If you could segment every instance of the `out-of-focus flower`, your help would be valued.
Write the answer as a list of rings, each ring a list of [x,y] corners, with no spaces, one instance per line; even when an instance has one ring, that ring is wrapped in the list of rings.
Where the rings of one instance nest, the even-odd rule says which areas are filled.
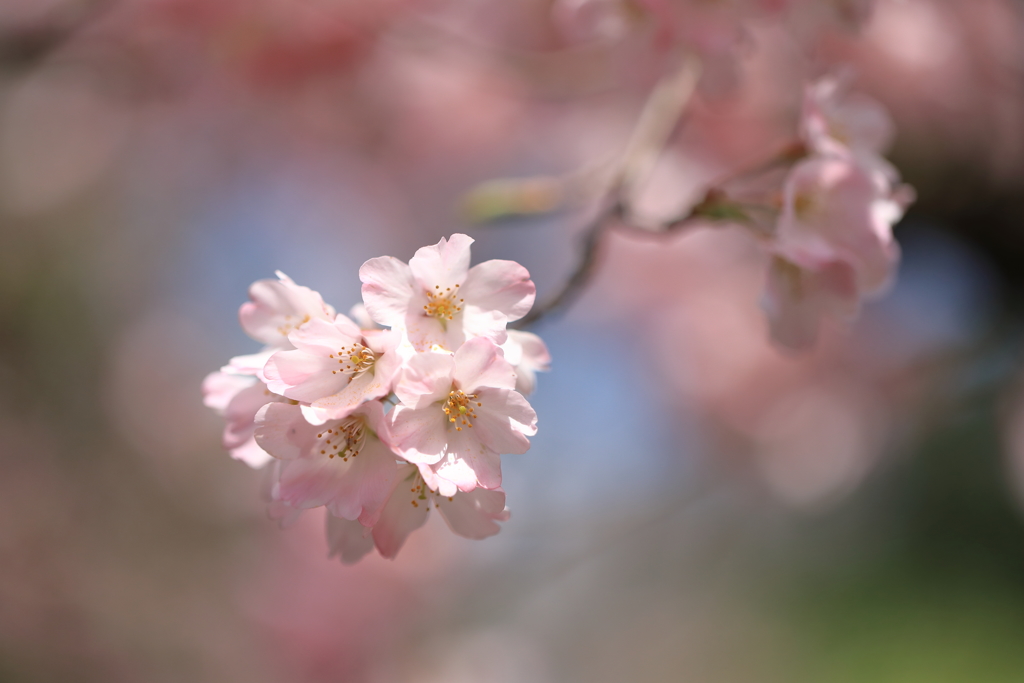
[[[515,390],[524,395],[528,395],[533,392],[536,386],[536,372],[545,372],[550,370],[551,357],[546,345],[540,337],[532,333],[519,330],[508,330],[508,339],[501,347],[505,358],[513,367],[516,374]]]
[[[901,218],[909,199],[908,190],[901,187],[894,190],[886,177],[875,169],[867,167],[850,158],[819,156],[800,162],[791,170],[784,187],[783,205],[774,236],[773,249],[777,254],[803,267],[813,269],[824,263],[840,260],[849,264],[855,271],[857,288],[866,294],[876,293],[889,282],[899,255],[898,246],[892,237],[892,225]]]
[[[769,320],[771,335],[775,341],[785,347],[793,349],[807,349],[816,342],[819,323],[824,316],[831,316],[846,320],[852,319],[858,313],[860,300],[854,271],[848,263],[841,261],[832,261],[813,269],[805,268],[775,256],[769,269],[767,287],[761,303]]]
[[[894,124],[886,109],[874,99],[862,94],[845,92],[848,78],[841,75],[833,75],[819,79],[806,87],[800,124],[800,136],[809,149],[820,154],[842,155],[849,152],[883,155],[891,144],[895,134]]]
[[[374,541],[371,535],[371,528],[363,525],[357,521],[343,518],[328,514],[326,518],[326,533],[329,550],[329,557],[338,557],[345,564],[353,564],[357,562],[374,549]]]
[[[785,347],[805,348],[814,342],[819,319],[826,314],[848,319],[857,314],[860,300],[881,293],[892,280],[899,257],[899,248],[892,235],[892,227],[902,216],[913,195],[908,185],[893,187],[890,174],[871,158],[848,155],[819,155],[800,162],[791,169],[784,185],[783,206],[768,248],[774,257],[770,271],[764,307],[769,316],[773,338]]]
[[[437,245],[419,249],[407,265],[390,255],[369,260],[360,269],[364,302],[372,319],[378,323],[403,332],[417,350],[428,350],[435,346],[454,352],[469,338],[486,337],[499,344],[506,340],[506,324],[522,317],[532,307],[535,297],[535,287],[526,269],[513,261],[493,260],[469,268],[471,237],[456,233],[448,241],[442,238]]]

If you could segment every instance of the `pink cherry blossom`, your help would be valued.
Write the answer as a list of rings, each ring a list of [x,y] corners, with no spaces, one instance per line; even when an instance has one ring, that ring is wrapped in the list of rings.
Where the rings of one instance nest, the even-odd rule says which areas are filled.
[[[238,374],[229,366],[208,375],[203,383],[204,404],[226,418],[226,422],[223,434],[223,446],[236,459],[244,462],[254,468],[260,468],[272,459],[254,440],[254,423],[257,412],[267,403],[283,400],[274,394],[252,374]]]
[[[288,335],[288,340],[296,349],[276,352],[267,362],[264,371],[270,391],[309,405],[305,413],[309,421],[317,424],[347,416],[364,401],[383,397],[391,391],[392,380],[400,364],[396,348],[398,341],[397,334],[386,331],[363,331],[345,315],[339,315],[332,321],[312,319]]]
[[[882,155],[891,144],[895,133],[895,127],[886,109],[877,101],[865,95],[847,93],[848,76],[843,74],[824,77],[806,86],[800,125],[801,137],[810,150],[820,154],[843,154],[851,152],[855,154]]]
[[[500,528],[497,522],[509,520],[509,513],[505,506],[505,493],[500,489],[489,490],[478,488],[470,492],[452,492],[451,496],[431,489],[420,475],[424,468],[405,464],[398,471],[399,482],[392,493],[372,531],[373,540],[381,555],[390,559],[394,558],[410,533],[425,523],[431,506],[436,508],[451,530],[458,535],[473,539],[481,539],[497,534]]]
[[[306,287],[297,285],[282,272],[277,271],[278,280],[260,280],[252,284],[249,290],[250,301],[243,304],[238,312],[242,328],[253,338],[270,346],[290,348],[287,335],[304,323],[314,318],[329,320],[334,318],[335,313],[333,308],[324,303],[319,293]]]
[[[230,359],[227,365],[222,368],[222,370],[229,373],[253,376],[258,378],[261,382],[266,383],[266,378],[264,374],[264,368],[267,362],[278,349],[272,346],[269,346],[256,353],[237,356]]]
[[[273,491],[273,498],[296,508],[309,508],[326,505],[331,514],[351,520],[358,519],[364,524],[372,526],[395,482],[396,458],[387,444],[383,411],[380,402],[373,401],[362,404],[351,415],[339,420],[331,420],[318,426],[306,422],[299,407],[291,404],[272,403],[263,407],[257,415],[255,436],[258,444],[269,453],[282,461],[277,484]]]
[[[424,523],[428,510],[436,506],[453,532],[473,539],[494,535],[508,516],[501,484],[500,453],[525,453],[536,430],[536,414],[516,388],[533,389],[536,371],[546,370],[551,358],[541,339],[529,333],[505,330],[508,322],[523,316],[533,303],[535,288],[524,268],[509,261],[491,261],[469,268],[470,237],[457,235],[420,250],[408,265],[389,257],[368,261],[363,268],[365,306],[352,309],[362,324],[334,312],[315,291],[296,285],[285,276],[255,283],[239,315],[247,333],[268,345],[257,353],[236,357],[204,382],[205,403],[226,416],[225,446],[256,464],[269,464],[264,491],[270,517],[287,527],[308,509],[324,506],[328,512],[326,530],[331,554],[346,563],[356,562],[376,546],[384,557],[394,557],[410,532]],[[506,360],[498,341],[504,342],[516,366]],[[387,417],[383,408],[397,397],[398,403]]]
[[[261,496],[267,503],[267,514],[269,518],[277,523],[281,529],[287,529],[296,523],[307,509],[295,507],[277,497],[280,474],[284,461],[274,458],[270,455],[270,465],[263,470],[264,474],[261,484]]]
[[[474,240],[464,234],[454,234],[449,240],[442,239],[435,245],[419,249],[408,264],[388,256],[371,259],[360,268],[363,298],[369,315],[376,323],[403,331],[416,350],[423,351],[436,347],[453,352],[466,340],[476,337],[486,337],[500,344],[506,340],[506,323],[520,318],[528,312],[535,300],[535,287],[526,269],[513,261],[491,260],[470,268],[470,246]]]
[[[497,487],[501,480],[499,453],[521,454],[527,451],[530,445],[527,437],[536,433],[536,414],[522,395],[514,391],[516,377],[511,365],[502,356],[500,348],[488,339],[476,338],[467,342],[453,355],[441,353],[422,353],[411,359],[396,385],[395,392],[400,402],[388,416],[396,452],[410,462],[430,466],[431,488],[437,488],[443,495],[452,495],[456,489],[469,492],[479,485],[489,489]]]
[[[359,521],[345,519],[330,514],[326,515],[326,533],[329,551],[329,557],[338,557],[345,564],[354,564],[374,549],[374,540],[371,534],[371,528],[364,526]]]
[[[848,320],[853,318],[859,310],[860,298],[854,269],[845,261],[832,261],[823,263],[813,268],[805,268],[779,257],[774,257],[769,269],[767,289],[761,303],[769,319],[772,338],[780,345],[795,350],[803,350],[812,346],[816,340],[821,319],[826,316]]]
[[[546,346],[539,336],[529,332],[518,330],[508,330],[508,339],[501,347],[505,358],[513,367],[516,374],[515,390],[524,395],[528,395],[533,392],[536,386],[536,371],[545,372],[550,369],[551,357]]]
[[[799,163],[791,170],[785,184],[783,206],[774,237],[772,252],[793,263],[814,270],[824,263],[843,260],[853,268],[858,291],[868,294],[879,292],[889,283],[899,258],[899,249],[892,235],[892,225],[900,219],[912,196],[910,189],[904,185],[894,189],[885,174],[852,158],[835,156],[815,156]]]
[[[364,304],[360,302],[351,307],[348,314],[349,318],[358,325],[361,330],[376,330],[381,328],[369,315]]]
[[[268,505],[267,513],[269,518],[277,523],[281,529],[286,529],[294,525],[306,510],[302,508],[297,508],[290,505],[283,501],[271,499]],[[278,465],[280,461],[274,460],[270,465]]]

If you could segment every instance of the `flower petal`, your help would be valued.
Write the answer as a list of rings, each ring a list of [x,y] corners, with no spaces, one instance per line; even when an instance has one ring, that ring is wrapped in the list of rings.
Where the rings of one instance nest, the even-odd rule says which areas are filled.
[[[334,316],[333,310],[324,303],[320,294],[306,287],[297,285],[283,273],[278,272],[279,280],[261,280],[252,284],[249,290],[250,301],[242,305],[239,312],[240,322],[247,334],[259,341],[277,346],[288,346],[287,335],[301,324],[313,318],[329,318]]]
[[[421,494],[412,492],[407,484],[413,482],[417,469],[413,466],[404,466],[399,469],[397,477],[398,483],[372,530],[372,535],[378,550],[383,557],[393,560],[410,533],[424,524],[427,518],[429,503],[425,496],[420,500]]]
[[[232,458],[243,462],[255,470],[263,467],[269,462],[273,460],[272,456],[261,448],[256,442],[254,437],[250,437],[246,442],[241,445],[230,450],[230,454]]]
[[[815,270],[805,269],[776,256],[769,270],[767,287],[761,303],[769,319],[772,339],[782,346],[796,351],[810,348],[816,340],[821,317],[828,315],[849,319],[855,316],[860,305],[854,269],[842,260],[823,264]]]
[[[280,347],[269,346],[254,354],[250,354],[232,357],[228,364],[221,369],[226,372],[254,376],[265,382],[264,367],[269,359]]]
[[[290,460],[299,458],[313,449],[315,442],[317,428],[304,420],[299,406],[283,403],[269,403],[259,410],[255,418],[256,427],[255,434],[257,443],[270,454],[281,459]]]
[[[525,315],[533,305],[536,294],[536,289],[526,268],[514,261],[500,260],[490,260],[475,266],[470,270],[460,291],[461,296],[465,298],[467,310],[497,311],[503,314],[509,322],[517,320]]]
[[[447,453],[439,462],[430,466],[435,476],[440,479],[450,482],[461,491],[470,491],[479,486],[490,489],[501,485],[501,467],[499,454],[481,443],[468,429],[458,433],[451,429]],[[447,495],[446,488],[439,482],[439,490]]]
[[[279,484],[276,490],[276,497],[294,507],[306,509],[321,506],[335,499],[338,490],[343,484],[349,463],[334,462],[340,458],[328,458],[325,454],[323,458],[303,457],[287,461],[281,469]]]
[[[419,409],[445,399],[451,390],[453,372],[455,368],[455,361],[451,355],[444,353],[424,352],[412,357],[396,382],[394,392],[405,406]]]
[[[511,515],[505,507],[505,493],[501,489],[491,490],[478,488],[470,492],[459,492],[449,500],[443,499],[435,501],[436,507],[452,531],[461,536],[472,539],[482,539],[496,534],[501,530],[498,521],[507,521]]]
[[[390,389],[390,382],[383,382],[377,374],[371,371],[366,371],[357,375],[339,391],[333,394],[313,401],[311,405],[318,415],[322,415],[326,419],[340,419],[348,415],[366,401],[386,396]]]
[[[508,330],[508,340],[502,347],[505,357],[514,367],[516,375],[516,382],[515,389],[524,396],[533,392],[536,386],[536,371],[549,371],[551,360],[550,353],[541,338],[533,333],[517,330]]]
[[[269,403],[278,401],[278,397],[270,393],[264,384],[257,381],[253,385],[238,392],[229,403],[224,412],[226,422],[223,437],[223,444],[226,449],[233,450],[252,438],[254,432],[256,415],[261,408]]]
[[[457,233],[447,239],[443,238],[435,245],[420,248],[409,261],[409,267],[420,286],[430,292],[438,286],[441,290],[459,285],[466,279],[470,261],[470,246],[474,240],[466,235]]]
[[[326,518],[326,533],[329,550],[329,557],[338,556],[343,564],[350,565],[356,563],[374,548],[374,543],[371,533],[371,529],[358,522],[341,518],[328,514]]]
[[[478,387],[496,387],[510,389],[514,388],[516,377],[512,365],[506,361],[500,348],[493,341],[483,338],[476,338],[468,341],[460,347],[454,356],[454,369],[452,376],[458,387],[467,393],[474,393]]]
[[[397,452],[409,462],[430,464],[438,461],[444,453],[448,438],[445,416],[440,405],[431,404],[421,409],[413,409],[400,405],[395,407],[388,416],[389,431]]]
[[[405,318],[411,300],[417,287],[409,266],[403,262],[391,256],[385,256],[367,260],[360,268],[359,275],[362,284],[362,295],[367,312],[374,321],[381,325],[390,326],[401,326]]]
[[[222,371],[216,371],[207,375],[202,384],[202,388],[204,405],[223,415],[227,407],[237,394],[243,390],[251,387],[259,381],[253,376],[234,374]]]
[[[291,399],[308,403],[339,392],[350,382],[347,375],[331,371],[339,366],[337,361],[324,355],[313,355],[304,350],[297,349],[277,352],[268,360],[264,370],[268,388],[273,392]]]
[[[479,406],[475,407],[474,433],[481,443],[501,454],[521,454],[526,452],[531,445],[527,437],[536,433],[536,413],[523,396],[511,390],[483,388],[477,391]]]
[[[370,527],[376,522],[382,508],[397,482],[397,471],[396,458],[392,451],[377,438],[368,435],[362,449],[358,455],[349,459],[348,463],[339,463],[343,467],[348,466],[340,477],[335,478],[333,494],[327,505],[331,514],[348,519],[358,519]]]

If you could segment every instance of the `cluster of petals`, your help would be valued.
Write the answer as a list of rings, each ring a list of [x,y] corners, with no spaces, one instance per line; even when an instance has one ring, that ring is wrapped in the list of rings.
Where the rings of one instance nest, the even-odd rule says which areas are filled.
[[[867,97],[848,95],[842,79],[829,76],[807,86],[800,125],[801,139],[808,154],[790,169],[782,187],[781,208],[768,247],[772,260],[764,302],[775,341],[789,348],[805,348],[815,341],[821,319],[826,316],[849,320],[858,313],[861,301],[882,293],[892,282],[900,254],[892,229],[913,199],[912,189],[900,182],[897,171],[881,155],[892,138],[893,126],[883,106]]]
[[[361,269],[363,302],[352,309],[352,318],[335,312],[316,291],[297,285],[284,275],[254,283],[239,313],[243,330],[265,346],[258,353],[236,357],[203,381],[205,403],[225,417],[224,448],[253,467],[268,465],[270,515],[287,525],[309,508],[326,507],[329,550],[349,564],[376,548],[381,555],[393,559],[409,534],[425,522],[429,510],[436,508],[453,532],[473,539],[494,535],[508,515],[501,483],[500,455],[525,453],[536,430],[536,415],[524,396],[535,388],[536,372],[549,369],[550,356],[539,336],[505,327],[523,316],[533,304],[535,289],[527,271],[516,262],[493,260],[469,267],[471,238],[458,234],[417,251],[408,264],[389,256],[368,260]]]

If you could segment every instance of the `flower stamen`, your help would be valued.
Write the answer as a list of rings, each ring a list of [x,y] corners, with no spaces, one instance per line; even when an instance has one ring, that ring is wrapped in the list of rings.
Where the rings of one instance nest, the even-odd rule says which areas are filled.
[[[476,418],[475,407],[482,407],[482,402],[476,402],[477,394],[467,394],[461,390],[452,390],[443,406],[443,410],[450,424],[454,424],[457,431],[462,431],[463,427],[473,428],[471,420]]]
[[[458,298],[458,290],[461,285],[457,284],[453,287],[448,287],[441,291],[440,285],[435,285],[435,290],[426,292],[428,303],[422,307],[426,315],[444,321],[450,321],[454,319],[454,315],[462,311],[463,298]]]
[[[366,438],[365,422],[361,417],[351,416],[339,422],[337,426],[317,434],[317,439],[321,442],[320,455],[326,455],[331,459],[339,457],[345,462],[356,457],[362,452]]]
[[[371,349],[358,342],[354,342],[351,346],[343,346],[334,354],[330,354],[329,358],[337,360],[341,367],[331,371],[334,375],[340,373],[350,375],[350,380],[359,374],[372,368],[376,360],[376,356]]]

